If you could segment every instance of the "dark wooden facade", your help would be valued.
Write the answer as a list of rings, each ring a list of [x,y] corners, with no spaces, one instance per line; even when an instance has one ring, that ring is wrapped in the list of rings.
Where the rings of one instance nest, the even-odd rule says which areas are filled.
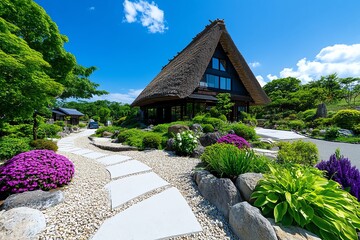
[[[66,121],[68,124],[75,125],[79,124],[80,118],[82,116],[84,116],[84,114],[80,112],[75,109],[63,108],[57,108],[52,110],[52,117],[54,121]]]

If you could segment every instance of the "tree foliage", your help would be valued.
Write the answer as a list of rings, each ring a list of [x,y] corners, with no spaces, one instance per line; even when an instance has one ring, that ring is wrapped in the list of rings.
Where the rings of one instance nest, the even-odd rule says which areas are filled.
[[[232,103],[231,101],[230,94],[228,93],[220,93],[215,97],[218,99],[216,107],[218,111],[220,114],[224,114],[226,116],[230,113],[232,108],[234,105],[233,101]]]

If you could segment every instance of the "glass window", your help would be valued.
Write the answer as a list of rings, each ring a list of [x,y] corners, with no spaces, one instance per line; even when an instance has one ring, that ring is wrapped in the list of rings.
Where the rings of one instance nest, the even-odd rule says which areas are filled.
[[[219,59],[214,57],[212,59],[212,68],[215,69],[219,70]]]
[[[231,80],[232,79],[228,78],[221,77],[220,80],[220,89],[229,90],[231,90]]]
[[[219,77],[214,75],[208,74],[207,73],[206,78],[207,86],[211,88],[219,88]]]
[[[220,59],[220,70],[222,71],[226,71],[226,60]]]

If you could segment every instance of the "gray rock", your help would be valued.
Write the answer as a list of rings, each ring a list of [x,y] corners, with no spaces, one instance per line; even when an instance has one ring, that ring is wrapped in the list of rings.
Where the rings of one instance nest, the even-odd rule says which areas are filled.
[[[203,197],[216,206],[225,217],[228,218],[229,212],[230,207],[237,203],[241,201],[241,196],[239,192],[231,180],[226,178],[221,178],[219,179],[211,174],[205,175],[207,176],[202,176],[199,182],[198,186],[199,190]]]
[[[18,208],[14,208],[8,211],[2,212],[0,215],[0,239],[34,239],[35,236],[46,228],[46,222],[45,217],[42,212],[38,210],[25,207]]]
[[[203,178],[209,176],[207,175],[211,175],[211,173],[209,171],[205,170],[201,170],[197,171],[193,174],[193,178],[197,185],[199,185],[202,179]]]
[[[203,129],[201,125],[196,123],[194,124],[189,128],[196,133],[199,133],[203,131]]]
[[[174,125],[173,125],[168,128],[168,132],[170,136],[172,134],[177,135],[175,134],[180,133],[184,131],[189,130],[189,127],[184,125],[178,124]]]
[[[200,157],[204,152],[205,151],[205,147],[204,147],[200,145],[198,145],[194,150],[191,155],[191,157],[196,158],[200,158]]]
[[[327,109],[325,104],[323,103],[321,103],[320,105],[319,103],[316,114],[316,118],[326,118],[327,116]]]
[[[229,129],[228,134],[236,134],[234,130],[230,130]]]
[[[113,133],[106,131],[105,130],[102,134],[102,137],[109,138],[111,138],[113,135]]]
[[[259,180],[263,178],[263,175],[260,173],[243,173],[245,174],[240,174],[236,180],[235,185],[240,192],[242,197],[247,201],[250,202],[251,195],[253,192]]]
[[[323,129],[319,131],[319,135],[321,136],[325,136],[326,132],[327,131]]]
[[[174,138],[171,138],[167,140],[166,146],[166,150],[170,151],[174,151],[175,150],[174,147],[175,142]]]
[[[273,227],[278,238],[278,240],[320,240],[320,238],[314,234],[303,229],[298,227],[293,226],[289,226],[285,227],[280,223],[275,223],[274,219],[268,218],[269,221]]]
[[[199,138],[199,140],[202,146],[207,147],[205,146],[209,146],[216,143],[217,141],[221,136],[222,135],[218,132],[215,132],[211,133],[207,133],[203,135]]]
[[[278,240],[275,232],[272,226],[268,220],[260,214],[260,210],[252,206],[247,202],[241,202],[231,207],[229,215],[229,223],[233,231],[237,236],[243,240]]]
[[[353,131],[346,129],[339,129],[339,131],[338,131],[340,135],[345,136],[354,136],[354,135]]]
[[[7,198],[6,199],[3,204],[3,209],[8,210],[14,208],[23,207],[27,207],[36,209],[43,210],[56,205],[63,201],[64,197],[63,192],[59,190],[50,192],[47,191],[37,190],[35,191],[30,191],[11,195]]]

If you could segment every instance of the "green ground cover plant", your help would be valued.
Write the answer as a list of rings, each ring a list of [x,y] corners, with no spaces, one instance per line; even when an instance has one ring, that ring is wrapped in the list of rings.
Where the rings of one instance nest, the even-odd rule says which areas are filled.
[[[147,132],[140,129],[132,128],[134,129],[124,129],[119,133],[118,137],[118,141],[125,144],[136,147],[140,150],[142,150],[149,146],[144,145],[144,138],[148,136],[152,136],[156,135],[160,137],[161,140],[161,144],[157,147],[157,149],[161,149],[165,146],[167,138],[167,134],[165,134],[154,132]],[[150,138],[149,141],[145,140],[145,144],[150,144]],[[152,138],[158,138],[156,137],[149,137]]]
[[[279,163],[293,163],[313,166],[317,163],[319,159],[317,146],[313,143],[309,142],[305,142],[301,140],[296,140],[298,141],[290,142],[279,142],[278,145],[279,146],[278,157],[277,159]]]
[[[270,173],[264,175],[264,179],[260,180],[251,197],[255,200],[254,205],[260,208],[264,216],[275,218],[275,222],[281,222],[284,226],[295,225],[300,226],[316,234],[323,239],[327,240],[340,239],[345,240],[358,238],[356,229],[360,229],[360,205],[356,198],[340,188],[339,184],[334,181],[325,179],[322,175],[322,172],[312,167],[308,167],[297,165],[288,165],[288,167],[270,166]]]
[[[229,131],[230,130],[234,130],[235,134],[243,138],[248,141],[255,141],[259,138],[258,137],[256,134],[254,127],[248,126],[242,123],[232,123],[234,124],[230,124],[225,127],[225,130]]]
[[[30,147],[31,145],[32,149],[38,149],[36,150],[44,149],[51,150],[55,152],[58,150],[58,147],[56,143],[50,140],[44,139],[38,139],[30,142]]]
[[[149,133],[145,135],[142,142],[142,147],[145,148],[151,148],[160,149],[161,147],[162,139],[160,135],[156,133]]]
[[[3,137],[1,138],[0,139],[0,160],[7,160],[20,153],[25,152],[30,150],[31,148],[29,144],[31,139],[27,138],[19,138],[7,137]]]
[[[206,147],[204,154],[201,157],[202,162],[205,163],[205,168],[219,177],[225,177],[229,178],[234,179],[239,175],[243,173],[250,172],[265,173],[268,169],[269,160],[265,157],[256,155],[252,150],[248,149],[240,149],[232,144],[220,143],[216,143],[216,144]]]

